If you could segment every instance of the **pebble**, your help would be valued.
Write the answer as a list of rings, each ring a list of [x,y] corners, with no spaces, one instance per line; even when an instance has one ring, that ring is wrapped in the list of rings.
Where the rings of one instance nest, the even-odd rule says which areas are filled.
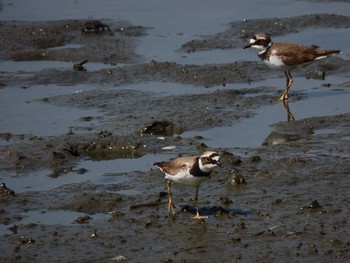
[[[112,261],[119,262],[123,262],[127,260],[126,257],[125,257],[121,255],[120,255],[118,256],[117,256],[113,258],[112,257]]]

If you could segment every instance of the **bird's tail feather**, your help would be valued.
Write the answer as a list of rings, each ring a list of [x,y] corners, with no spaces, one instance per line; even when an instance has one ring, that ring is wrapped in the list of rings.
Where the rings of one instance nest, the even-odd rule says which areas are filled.
[[[318,58],[317,56],[316,60],[326,58],[330,56],[331,56],[341,53],[341,51],[339,50],[319,50],[318,53]]]

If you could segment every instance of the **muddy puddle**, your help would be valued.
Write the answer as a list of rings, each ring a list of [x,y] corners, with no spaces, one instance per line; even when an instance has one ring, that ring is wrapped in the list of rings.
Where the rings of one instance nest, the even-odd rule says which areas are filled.
[[[253,0],[244,2],[206,1],[191,3],[184,1],[173,2],[115,1],[106,0],[101,2],[41,1],[0,1],[0,33],[4,37],[0,44],[0,208],[1,262],[195,262],[346,262],[350,260],[349,215],[350,156],[349,55],[348,35],[350,26],[349,3],[338,1],[290,1],[278,0],[267,3]],[[276,41],[290,41],[344,51],[340,55],[291,72],[295,80],[291,89],[288,109],[277,100],[283,91],[285,81],[283,72],[270,70],[259,61],[255,51],[242,49],[251,34],[267,30]],[[174,184],[172,188],[177,217],[167,215],[167,190],[164,176],[151,164],[183,155],[198,155],[207,148],[220,152],[224,167],[214,171],[210,179],[199,189],[200,212],[210,218],[200,221],[191,219],[195,212],[193,201],[195,190]],[[88,32],[80,31],[85,22],[97,18],[106,26]],[[288,111],[296,119],[288,122]]]

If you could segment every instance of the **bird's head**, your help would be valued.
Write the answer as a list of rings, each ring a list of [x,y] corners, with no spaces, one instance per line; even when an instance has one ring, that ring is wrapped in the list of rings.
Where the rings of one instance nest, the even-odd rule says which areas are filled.
[[[220,157],[218,153],[213,151],[205,151],[199,158],[199,166],[202,171],[212,171],[216,166],[222,167],[222,165],[220,162]]]
[[[244,49],[252,47],[252,48],[259,49],[265,49],[272,43],[271,38],[269,34],[255,34],[250,40],[250,44],[246,45],[244,48]]]

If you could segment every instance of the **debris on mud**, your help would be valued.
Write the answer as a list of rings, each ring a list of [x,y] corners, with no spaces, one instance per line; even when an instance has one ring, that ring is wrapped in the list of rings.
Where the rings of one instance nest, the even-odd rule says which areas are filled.
[[[88,61],[89,60],[85,60],[81,62],[73,65],[73,69],[77,71],[86,71],[86,69],[83,65],[87,63]]]
[[[0,196],[6,195],[10,195],[14,196],[15,195],[15,191],[14,191],[11,189],[7,187],[5,183],[1,183],[0,186]]]
[[[84,22],[83,27],[82,25],[81,32],[84,33],[97,33],[104,32],[105,30],[105,29],[110,32],[112,32],[111,31],[110,27],[106,24],[105,24],[98,20],[92,20]]]
[[[323,208],[322,207],[318,202],[317,200],[314,200],[310,205],[304,206],[299,209],[303,210],[308,209],[312,210],[317,209]]]

